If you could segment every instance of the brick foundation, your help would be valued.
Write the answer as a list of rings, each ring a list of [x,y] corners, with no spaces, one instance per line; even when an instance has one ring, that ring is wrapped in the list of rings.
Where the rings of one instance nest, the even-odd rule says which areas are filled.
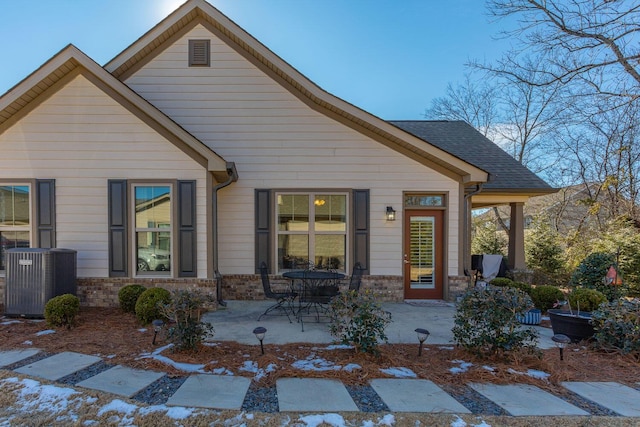
[[[77,283],[77,294],[82,306],[103,307],[115,307],[119,306],[118,293],[123,286],[131,284],[138,284],[148,287],[162,287],[169,290],[188,289],[197,289],[215,296],[216,292],[216,281],[212,279],[178,279],[156,278],[78,278]],[[222,289],[222,299],[227,300],[263,300],[264,296],[260,275],[224,275]],[[405,299],[402,276],[363,276],[361,290],[372,289],[381,301],[388,302],[401,302]],[[449,291],[446,299],[453,301],[469,288],[469,278],[464,276],[449,276]],[[274,288],[286,288],[290,285],[288,280],[279,276],[271,276],[271,283]],[[0,304],[4,302],[5,278],[0,276]]]

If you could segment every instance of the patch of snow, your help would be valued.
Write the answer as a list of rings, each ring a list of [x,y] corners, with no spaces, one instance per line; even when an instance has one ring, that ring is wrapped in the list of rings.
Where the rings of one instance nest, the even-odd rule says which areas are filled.
[[[333,345],[330,345],[324,348],[328,349],[327,350],[346,349],[351,349],[355,348],[351,345],[343,344],[337,344]]]
[[[257,362],[249,361],[245,361],[242,367],[239,368],[240,371],[255,373],[254,380],[258,381],[264,377],[268,373],[275,371],[278,365],[273,364],[269,364],[265,369],[259,368]]]
[[[397,378],[416,378],[417,376],[413,371],[407,368],[401,367],[390,367],[392,368],[384,369],[380,369],[380,371],[386,374],[393,376]]]
[[[351,363],[346,365],[342,368],[342,369],[347,372],[351,372],[356,369],[360,369],[362,368],[359,364]]]
[[[138,329],[139,332],[143,333],[147,331],[147,328],[142,328]]]
[[[21,389],[15,391],[17,398],[13,405],[16,412],[44,412],[58,415],[57,420],[62,422],[69,421],[76,421],[78,418],[78,411],[84,403],[94,403],[96,399],[83,396],[82,393],[70,388],[53,385],[44,385],[35,380],[29,379],[19,379],[15,377],[11,377],[4,380],[0,381],[0,389],[4,389],[7,384],[21,385]]]
[[[142,353],[136,360],[142,359],[151,358],[166,364],[184,372],[195,373],[207,373],[204,369],[205,365],[203,364],[196,364],[182,363],[176,362],[169,358],[160,354],[163,351],[169,348],[173,347],[172,343],[157,349],[151,353]]]
[[[312,353],[307,359],[303,360],[297,360],[291,364],[293,367],[301,370],[312,371],[321,371],[340,370],[341,366],[336,365],[332,362],[327,361],[326,359],[320,358],[313,358],[316,356]]]
[[[33,342],[31,340],[27,340],[25,341],[21,344],[28,345],[33,345]]]
[[[482,368],[490,372],[495,372],[495,368],[488,365],[483,365]]]
[[[18,323],[22,323],[21,321],[17,320],[7,320],[9,321],[5,321],[1,323],[0,324],[1,325],[8,325]]]
[[[212,371],[213,374],[220,375],[234,376],[234,373],[226,368],[222,367],[221,368],[217,368]]]
[[[187,418],[193,415],[197,411],[193,408],[179,407],[168,407],[165,405],[155,405],[147,407],[142,407],[138,409],[138,414],[143,416],[151,413],[158,412],[165,412],[166,416],[175,420],[182,420]]]
[[[300,417],[299,420],[303,422],[305,426],[310,427],[316,427],[325,424],[335,427],[345,427],[346,425],[344,418],[340,415],[335,413],[327,413],[325,414],[314,414]]]
[[[472,426],[474,427],[491,427],[491,425],[487,423],[483,420],[482,420],[480,424],[476,424]]]
[[[380,419],[379,418],[378,425],[382,425],[391,426],[395,424],[395,418],[393,414],[386,414],[385,416]]]
[[[458,416],[456,414],[456,419],[451,423],[451,427],[466,427],[467,425],[467,423],[462,419]]]
[[[37,336],[41,336],[45,335],[54,334],[55,332],[55,330],[42,330],[44,331],[40,331],[35,334]]]
[[[474,365],[470,362],[466,362],[462,360],[452,360],[451,363],[455,363],[460,365],[457,367],[450,368],[449,371],[454,374],[457,374],[467,372],[470,367]]]
[[[444,350],[454,350],[455,347],[453,346],[440,346],[437,348]]]
[[[517,371],[511,368],[510,368],[506,371],[517,375],[526,375],[533,378],[545,380],[551,375],[547,373],[542,371],[531,369],[527,370],[527,372],[523,372]]]

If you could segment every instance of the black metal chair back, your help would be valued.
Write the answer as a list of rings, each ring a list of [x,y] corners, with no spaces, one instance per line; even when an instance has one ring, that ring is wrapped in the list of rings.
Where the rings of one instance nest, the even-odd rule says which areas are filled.
[[[361,285],[363,273],[364,270],[359,262],[354,264],[353,270],[351,275],[348,289],[351,291],[359,292]]]

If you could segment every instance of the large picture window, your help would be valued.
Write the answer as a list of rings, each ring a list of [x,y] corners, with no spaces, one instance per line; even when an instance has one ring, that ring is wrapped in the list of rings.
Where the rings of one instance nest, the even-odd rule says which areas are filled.
[[[31,210],[30,205],[30,185],[18,185],[4,184],[0,186],[0,270],[5,270],[6,250],[13,248],[26,248],[30,247],[30,241],[31,223],[30,214]]]
[[[348,226],[347,221],[348,215],[347,194],[315,193],[278,193],[276,207],[277,261],[279,270],[295,269],[304,264],[313,263],[316,268],[326,268],[345,271],[346,263]]]
[[[171,270],[172,234],[171,229],[172,206],[171,185],[134,185],[135,227],[135,246],[136,268],[137,274],[153,274],[149,272],[164,272],[168,275]]]

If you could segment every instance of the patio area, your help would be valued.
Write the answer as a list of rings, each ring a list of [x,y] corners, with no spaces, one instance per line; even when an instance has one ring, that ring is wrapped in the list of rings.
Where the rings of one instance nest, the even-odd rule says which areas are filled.
[[[253,333],[254,328],[261,326],[267,329],[264,344],[310,343],[327,344],[334,342],[334,338],[330,335],[327,319],[322,317],[319,323],[309,318],[304,321],[304,332],[300,324],[293,319],[291,324],[284,315],[265,316],[258,322],[258,318],[274,301],[240,301],[232,300],[227,302],[227,307],[219,307],[217,311],[205,313],[201,320],[212,323],[215,330],[213,341],[235,341],[239,343],[253,345],[257,343],[256,337]],[[386,330],[389,343],[406,344],[418,343],[415,328],[426,328],[431,334],[424,344],[453,345],[452,330],[455,312],[455,304],[443,301],[416,301],[401,303],[383,303],[382,308],[391,313],[392,320]],[[551,340],[552,332],[550,328],[535,326],[540,335],[538,347],[543,349],[556,347]]]

